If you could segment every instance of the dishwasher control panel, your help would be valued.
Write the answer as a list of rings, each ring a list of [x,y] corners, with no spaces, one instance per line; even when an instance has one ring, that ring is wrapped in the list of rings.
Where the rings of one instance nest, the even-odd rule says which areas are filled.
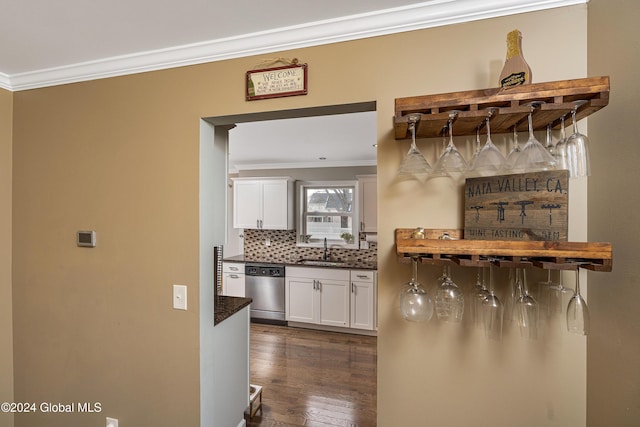
[[[274,277],[284,277],[284,266],[265,265],[245,264],[245,274],[251,276]]]

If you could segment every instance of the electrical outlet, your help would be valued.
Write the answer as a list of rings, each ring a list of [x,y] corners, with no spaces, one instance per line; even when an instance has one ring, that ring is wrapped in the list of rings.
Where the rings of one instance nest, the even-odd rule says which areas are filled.
[[[118,419],[107,417],[106,418],[106,427],[118,427]]]
[[[266,238],[264,242],[264,244],[266,247],[270,247],[271,246],[271,242],[270,238]]]

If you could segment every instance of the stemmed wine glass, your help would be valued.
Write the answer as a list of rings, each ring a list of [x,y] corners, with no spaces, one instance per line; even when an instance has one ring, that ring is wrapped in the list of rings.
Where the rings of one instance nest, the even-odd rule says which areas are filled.
[[[408,125],[411,132],[412,139],[410,148],[398,169],[398,176],[405,178],[416,178],[420,180],[424,180],[431,170],[431,166],[416,146],[416,129],[417,123],[420,119],[420,114],[413,114],[408,117]]]
[[[556,169],[556,160],[549,152],[535,137],[533,130],[533,124],[532,119],[533,111],[541,104],[538,102],[531,104],[531,109],[528,115],[529,138],[527,142],[524,146],[514,165],[514,170],[518,172],[544,171]]]
[[[472,164],[479,154],[481,149],[480,132],[481,129],[484,123],[483,121],[476,129],[476,139],[475,144],[474,153],[471,159],[468,163],[469,165]]]
[[[545,147],[550,154],[555,158],[555,147],[552,142],[551,129],[551,123],[549,123],[546,128],[546,132]]]
[[[424,322],[428,321],[432,318],[434,308],[432,300],[426,291],[417,280],[418,257],[412,257],[412,276],[411,281],[406,284],[408,286],[401,292],[400,299],[400,307],[403,318],[409,321],[420,322]]]
[[[436,292],[436,312],[438,319],[442,321],[458,323],[462,321],[464,310],[464,295],[461,289],[452,281],[450,274],[444,275],[444,279]]]
[[[567,145],[567,140],[565,132],[565,115],[561,119],[561,139],[557,143],[555,147],[555,157],[557,161],[557,169],[568,170],[569,166],[568,165],[567,150],[566,143]]]
[[[454,145],[452,129],[453,129],[453,122],[458,113],[457,111],[451,111],[449,114],[449,118],[447,126],[449,133],[449,142],[444,151],[439,158],[433,168],[432,175],[435,176],[444,176],[451,177],[450,173],[464,172],[469,168],[464,158]]]
[[[502,335],[503,316],[504,308],[502,303],[494,293],[494,275],[493,271],[494,267],[492,262],[490,265],[489,284],[489,294],[482,303],[484,325],[485,329],[485,333],[488,338],[499,340],[501,339]]]
[[[472,159],[469,168],[469,174],[472,176],[492,176],[497,174],[503,167],[505,161],[505,157],[497,147],[493,143],[491,139],[490,128],[490,121],[491,117],[498,108],[491,108],[485,120],[487,132],[487,139],[485,144],[480,151],[477,156]]]
[[[569,302],[566,313],[567,327],[569,332],[580,335],[588,335],[590,328],[590,319],[589,310],[585,300],[580,293],[579,280],[580,273],[578,267],[576,270],[576,286],[575,293]]]
[[[505,160],[503,168],[505,171],[509,171],[513,169],[515,165],[517,159],[520,155],[523,149],[519,146],[518,139],[517,126],[513,126],[513,138],[514,144],[512,149],[507,156]]]
[[[476,282],[473,287],[471,295],[472,299],[470,307],[473,311],[473,319],[475,324],[478,325],[482,324],[482,303],[489,295],[484,278],[484,272],[482,268],[478,267]]]
[[[576,116],[576,112],[580,105],[587,101],[577,101],[576,105],[572,111],[573,129],[573,134],[567,138],[566,146],[568,167],[570,175],[570,177],[579,177],[590,176],[590,156],[588,147],[589,143],[588,138],[583,134],[578,131]]]
[[[538,313],[538,305],[534,298],[529,294],[526,277],[526,270],[522,268],[522,293],[516,304],[516,310],[518,318],[518,324],[520,328],[521,336],[526,338],[533,339],[537,339]],[[517,271],[521,269],[516,269],[516,274],[520,274]]]
[[[562,279],[562,272],[559,272],[558,284],[556,284],[551,281],[551,271],[549,270],[548,286],[549,294],[549,313],[558,312],[562,312],[564,305],[565,297],[569,298],[569,293],[573,294],[573,290],[564,286]]]

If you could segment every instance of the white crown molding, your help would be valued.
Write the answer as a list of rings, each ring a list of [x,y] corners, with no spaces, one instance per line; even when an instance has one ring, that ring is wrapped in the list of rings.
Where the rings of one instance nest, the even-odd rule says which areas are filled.
[[[0,73],[0,88],[7,90],[12,91],[13,89],[11,85],[10,77],[6,74],[2,73]]]
[[[585,3],[589,0],[433,0],[418,4],[292,26],[238,36],[164,49],[108,58],[66,66],[8,75],[0,75],[0,87],[15,91],[51,86],[145,72],[249,56],[378,36],[529,12]]]

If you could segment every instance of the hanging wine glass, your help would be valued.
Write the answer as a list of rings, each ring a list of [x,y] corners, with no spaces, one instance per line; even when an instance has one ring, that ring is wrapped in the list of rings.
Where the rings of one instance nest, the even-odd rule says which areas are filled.
[[[411,145],[409,151],[401,163],[398,169],[398,176],[404,178],[414,178],[420,180],[424,180],[428,175],[431,170],[431,166],[416,146],[416,128],[421,116],[418,114],[413,114],[408,117],[408,126],[412,136]]]
[[[557,168],[563,170],[568,170],[569,167],[568,162],[567,154],[567,150],[566,143],[567,145],[567,140],[565,132],[565,115],[561,119],[561,138],[558,142],[555,147],[555,157],[557,161]]]
[[[432,318],[434,308],[432,300],[426,291],[417,280],[418,257],[412,257],[412,277],[410,282],[408,282],[406,288],[401,292],[400,299],[400,307],[403,318],[409,321],[420,322],[424,322],[428,321]]]
[[[546,128],[545,148],[546,148],[549,153],[555,158],[555,147],[552,142],[551,127],[551,123],[549,123]]]
[[[537,102],[531,104],[531,108],[528,117],[529,138],[527,142],[524,146],[520,155],[517,159],[513,168],[517,172],[521,172],[544,171],[556,169],[556,160],[540,142],[535,137],[533,130],[532,116],[535,109],[542,103]]]
[[[578,107],[587,101],[577,101],[576,105],[572,111],[573,129],[573,134],[568,137],[566,142],[567,160],[569,173],[571,178],[579,177],[590,176],[591,172],[590,167],[589,141],[586,135],[579,133],[577,125],[576,114]]]
[[[450,173],[463,173],[469,168],[464,158],[454,145],[452,129],[453,129],[453,122],[458,113],[457,111],[451,111],[449,114],[449,119],[447,124],[449,135],[449,143],[437,161],[433,168],[432,175],[435,176],[450,176]]]
[[[490,126],[490,121],[491,117],[498,108],[491,108],[485,120],[487,132],[487,139],[485,144],[480,151],[470,164],[469,169],[469,176],[492,176],[497,174],[504,166],[505,158],[501,152],[493,143],[491,139]]]
[[[461,289],[453,282],[449,272],[445,277],[442,283],[436,292],[436,305],[435,303],[437,318],[442,321],[458,323],[462,321],[464,310],[464,295]]]
[[[480,132],[481,129],[484,123],[484,120],[476,129],[476,138],[475,142],[474,153],[471,159],[468,163],[469,165],[472,164],[479,154],[481,149]]]
[[[567,328],[570,333],[581,335],[588,335],[590,330],[590,319],[589,310],[585,300],[580,293],[579,280],[580,273],[579,268],[575,270],[576,274],[576,286],[575,293],[569,302],[566,314]]]
[[[504,306],[504,315],[505,321],[509,322],[517,318],[517,312],[514,317],[515,308],[519,299],[522,295],[522,283],[519,269],[515,268],[509,268],[509,279],[507,291],[503,298]]]
[[[521,153],[523,149],[519,146],[518,139],[517,126],[513,126],[513,138],[514,144],[512,149],[507,156],[504,163],[503,170],[506,172],[510,172],[514,167],[517,159]]]
[[[562,272],[559,272],[558,279],[558,283],[553,283],[551,280],[551,272],[549,269],[549,278],[548,282],[549,300],[548,309],[549,313],[561,313],[565,306],[565,301],[571,297],[573,293],[573,290],[564,286],[563,283]]]
[[[482,325],[482,303],[489,295],[484,278],[484,271],[482,267],[478,267],[476,282],[473,287],[471,295],[471,305],[469,306],[473,311],[473,320],[476,325]]]
[[[483,314],[483,318],[486,336],[491,339],[500,340],[502,336],[503,314],[504,308],[502,303],[495,294],[494,287],[494,283],[493,263],[490,264],[489,285],[489,294],[482,304]]]
[[[538,319],[538,305],[534,298],[529,293],[526,277],[526,270],[521,268],[522,280],[522,294],[518,300],[516,305],[516,309],[521,336],[525,338],[533,339],[537,339]]]

